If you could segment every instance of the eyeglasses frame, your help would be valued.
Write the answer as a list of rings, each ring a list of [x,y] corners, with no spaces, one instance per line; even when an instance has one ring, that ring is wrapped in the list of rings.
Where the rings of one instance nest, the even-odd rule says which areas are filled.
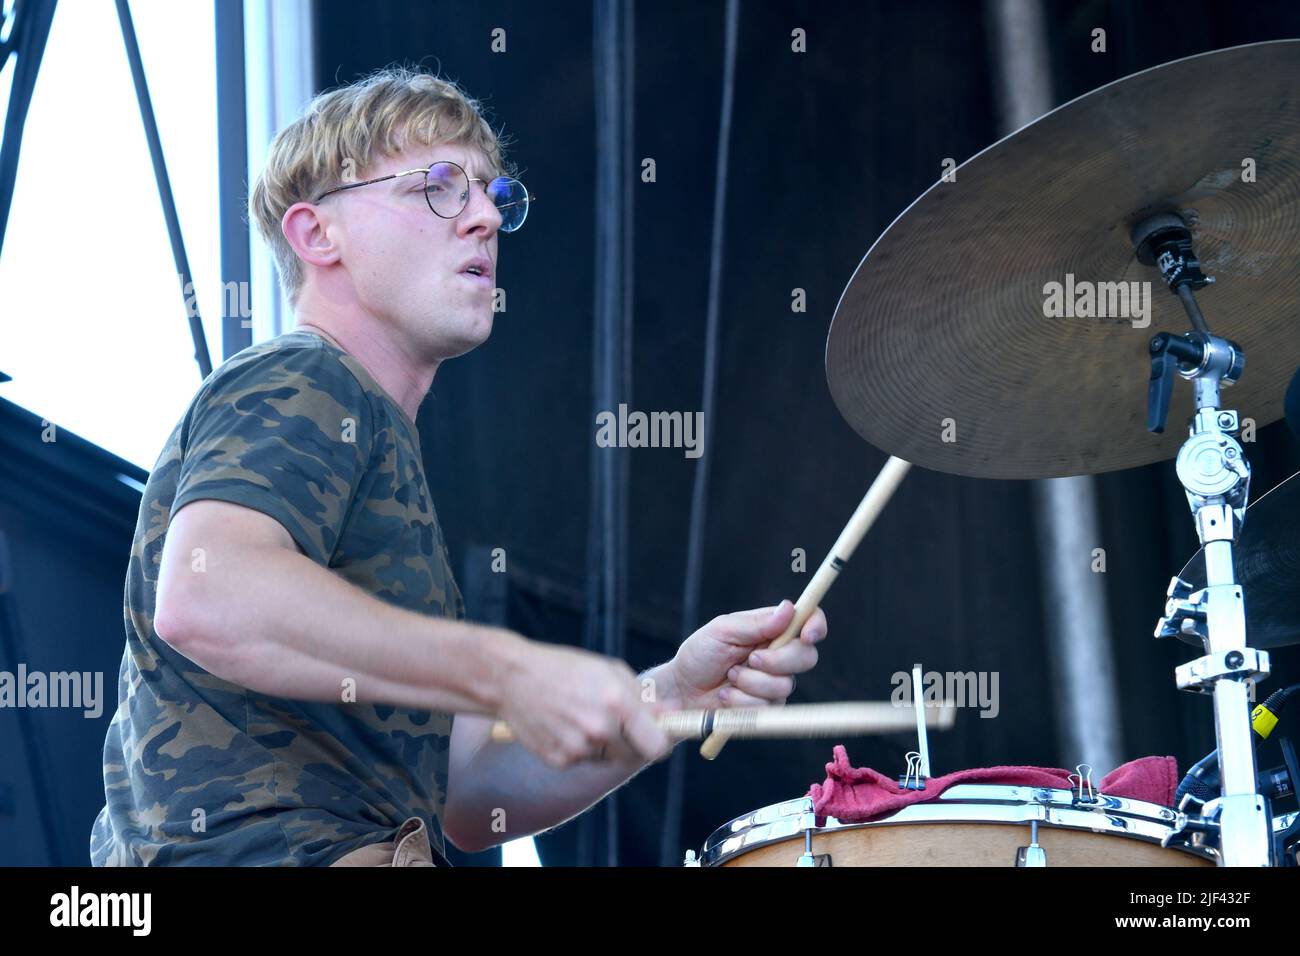
[[[429,167],[407,170],[355,183],[351,183],[329,189],[315,198],[312,202],[318,203],[329,195],[346,190],[411,175],[422,174],[426,176],[435,166],[445,164],[454,166],[464,175],[471,187],[474,182],[484,183],[486,193],[487,180],[469,176],[467,171],[459,164],[448,160],[432,162]],[[431,200],[426,190],[425,194],[426,204],[435,215],[445,219],[455,219],[468,207],[468,195],[460,211],[453,216],[443,216],[433,208]],[[527,205],[531,205],[537,197],[531,194],[521,181],[512,177],[494,177],[499,178],[507,178],[519,183],[524,190]],[[493,206],[499,210],[517,205],[521,199],[503,206]]]

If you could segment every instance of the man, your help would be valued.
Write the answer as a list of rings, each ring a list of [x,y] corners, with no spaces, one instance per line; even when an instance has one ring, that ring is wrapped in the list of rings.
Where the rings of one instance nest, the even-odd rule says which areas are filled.
[[[793,676],[814,666],[826,625],[820,610],[785,649],[762,650],[791,621],[792,605],[722,615],[686,639],[673,659],[637,677],[624,662],[467,623],[423,470],[415,416],[441,362],[477,347],[491,332],[499,234],[521,226],[529,195],[502,171],[501,145],[475,104],[450,82],[407,70],[388,70],[320,97],[276,139],[250,200],[252,216],[274,250],[297,316],[296,330],[240,352],[207,378],[163,449],[145,490],[127,577],[125,649],[116,711],[103,752],[106,801],[91,834],[94,864],[431,865],[448,840],[470,852],[553,827],[576,815],[671,749],[653,717],[660,709],[779,704],[792,692]],[[506,720],[518,742],[491,742],[491,724]]]

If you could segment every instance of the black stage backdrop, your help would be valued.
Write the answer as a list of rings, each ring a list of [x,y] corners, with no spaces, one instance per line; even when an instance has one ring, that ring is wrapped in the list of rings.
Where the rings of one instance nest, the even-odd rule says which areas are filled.
[[[870,244],[939,174],[942,157],[964,160],[997,139],[988,25],[976,3],[748,3],[741,4],[721,301],[721,348],[707,517],[701,623],[719,613],[796,597],[886,457],[860,440],[836,413],[824,379],[825,337],[839,294]],[[591,448],[595,139],[591,4],[319,3],[318,50],[321,86],[343,82],[390,62],[423,63],[460,82],[511,135],[522,178],[539,198],[524,231],[501,239],[499,277],[509,299],[488,344],[441,369],[420,418],[430,477],[455,560],[472,581],[489,548],[508,554],[510,624],[537,638],[581,644]],[[1058,750],[1029,484],[971,479],[913,470],[825,602],[831,629],[818,669],[801,680],[794,702],[888,697],[891,675],[921,661],[927,670],[999,672],[1001,713],[993,720],[965,713],[954,732],[930,737],[934,773],[1012,762],[1073,767],[1079,757]],[[635,206],[634,353],[630,409],[686,411],[700,409],[713,191],[723,73],[724,4],[668,1],[635,5]],[[1151,638],[1168,580],[1198,546],[1172,463],[1102,477],[1099,489],[1126,756],[1173,753],[1183,768],[1214,745],[1209,701],[1175,691],[1171,672],[1193,649]],[[1150,65],[1221,47],[1300,34],[1300,9],[1289,4],[1097,3],[1047,5],[1056,104]],[[673,449],[634,449],[630,455],[630,662],[641,668],[671,655],[678,642],[694,460]],[[712,765],[690,756],[678,853],[733,816],[801,794],[822,777],[830,742],[732,743]],[[620,796],[620,860],[656,863],[668,774],[662,765],[635,779]],[[1300,466],[1295,440],[1279,425],[1264,429],[1252,448],[1252,501]],[[853,761],[897,773],[915,740],[906,737],[849,741]],[[546,862],[572,862],[574,823],[541,840]],[[1297,679],[1297,654],[1279,650],[1267,691]],[[1089,52],[1094,27],[1107,29],[1110,53]],[[807,549],[809,573],[791,571],[794,548]],[[791,52],[791,30],[806,30],[807,53]],[[639,181],[643,158],[655,159],[657,182]],[[807,312],[791,311],[794,288],[806,289]],[[491,50],[496,28],[505,29],[506,52]]]

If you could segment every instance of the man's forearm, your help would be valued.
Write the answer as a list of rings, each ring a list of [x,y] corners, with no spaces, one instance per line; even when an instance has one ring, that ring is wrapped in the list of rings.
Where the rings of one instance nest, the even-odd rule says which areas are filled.
[[[375,702],[447,712],[495,714],[506,674],[524,641],[510,632],[407,611],[375,598],[300,554],[277,548],[251,548],[229,555],[208,555],[206,571],[176,570],[173,575],[194,577],[165,583],[176,591],[169,607],[183,609],[165,621],[161,613],[155,625],[160,637],[216,676],[271,696],[327,702]]]
[[[493,743],[487,738],[491,720],[475,718],[473,732],[478,741],[477,749],[452,774],[444,827],[460,849],[472,852],[551,829],[584,812],[650,765],[634,758],[604,763],[587,762],[563,769],[552,768],[517,743]],[[662,664],[641,674],[640,679],[664,695],[672,693],[668,664]],[[454,734],[464,734],[469,721],[459,716]]]

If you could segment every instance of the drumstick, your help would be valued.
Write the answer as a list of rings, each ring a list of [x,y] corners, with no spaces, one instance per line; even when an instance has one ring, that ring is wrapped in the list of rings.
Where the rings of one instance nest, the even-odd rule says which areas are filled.
[[[775,650],[795,639],[886,504],[911,466],[909,462],[894,456],[890,456],[814,576],[796,602],[794,617],[783,633],[769,645],[769,650]],[[700,752],[705,759],[712,760],[718,755],[726,742],[726,735],[720,730],[715,730],[703,743]]]
[[[909,731],[916,727],[915,708],[887,702],[838,702],[836,703],[708,710],[686,710],[661,714],[655,720],[671,740],[700,739],[716,732],[729,738],[810,738],[849,735],[865,735]],[[924,709],[927,726],[940,730],[951,728],[955,720],[955,707],[943,705]],[[495,721],[490,736],[494,742],[507,743],[515,740],[513,730],[503,721]]]

